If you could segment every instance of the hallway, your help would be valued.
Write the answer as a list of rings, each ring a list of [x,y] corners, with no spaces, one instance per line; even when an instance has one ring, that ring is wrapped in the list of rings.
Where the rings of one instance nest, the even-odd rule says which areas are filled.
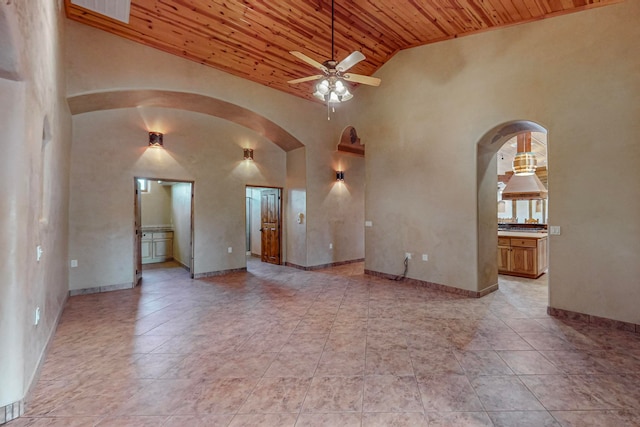
[[[500,290],[478,300],[364,275],[362,262],[310,272],[248,260],[248,272],[193,281],[183,268],[145,268],[142,285],[133,290],[70,297],[35,391],[24,416],[7,426],[261,426],[556,426],[640,426],[640,335],[555,319],[546,314],[547,295],[546,274],[536,281],[500,276]]]

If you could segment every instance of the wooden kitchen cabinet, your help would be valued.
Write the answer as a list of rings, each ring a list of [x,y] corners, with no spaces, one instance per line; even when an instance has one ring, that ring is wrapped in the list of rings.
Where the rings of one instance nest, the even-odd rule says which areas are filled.
[[[511,252],[510,239],[508,238],[499,238],[498,249],[498,272],[508,271],[510,268],[510,256]]]
[[[546,234],[544,236],[528,237],[499,236],[498,241],[498,271],[500,274],[513,275],[523,277],[536,278],[543,274],[547,268],[547,239]]]
[[[167,261],[173,259],[173,231],[164,231],[160,232],[156,231],[143,231],[141,243],[141,252],[142,264],[157,263]]]

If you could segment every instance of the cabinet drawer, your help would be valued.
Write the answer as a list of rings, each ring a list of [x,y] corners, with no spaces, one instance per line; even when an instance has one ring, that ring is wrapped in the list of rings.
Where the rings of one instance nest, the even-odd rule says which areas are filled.
[[[506,237],[498,237],[498,245],[501,246],[510,246],[511,244],[511,239]]]
[[[173,232],[154,232],[153,234],[153,238],[156,239],[172,238],[173,236]]]
[[[526,247],[536,247],[537,245],[536,239],[511,238],[511,246]]]

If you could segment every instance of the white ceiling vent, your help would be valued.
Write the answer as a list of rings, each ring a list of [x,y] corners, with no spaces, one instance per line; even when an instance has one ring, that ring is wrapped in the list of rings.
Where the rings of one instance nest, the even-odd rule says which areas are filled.
[[[130,5],[131,0],[71,0],[71,3],[79,6],[125,23],[129,23]]]

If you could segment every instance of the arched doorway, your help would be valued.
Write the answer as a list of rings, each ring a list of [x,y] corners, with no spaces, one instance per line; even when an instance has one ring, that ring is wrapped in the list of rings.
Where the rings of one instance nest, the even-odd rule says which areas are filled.
[[[498,238],[497,234],[498,222],[496,195],[496,190],[498,185],[497,166],[497,152],[505,143],[517,135],[526,132],[538,132],[547,134],[547,129],[541,125],[532,121],[521,120],[503,123],[491,129],[478,141],[477,150],[477,205],[478,261],[478,287],[480,291],[496,286],[498,282],[498,271],[497,258]]]

